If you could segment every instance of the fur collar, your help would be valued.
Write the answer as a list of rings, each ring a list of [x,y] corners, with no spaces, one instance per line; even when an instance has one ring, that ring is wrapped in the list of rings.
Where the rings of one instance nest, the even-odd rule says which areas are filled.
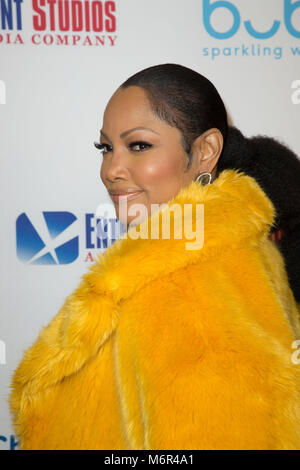
[[[189,186],[184,188],[173,198],[168,202],[166,210],[177,203],[182,207],[182,219],[184,218],[184,204],[204,204],[204,245],[196,249],[185,249],[191,241],[184,236],[180,239],[176,239],[172,236],[168,239],[143,239],[121,238],[98,257],[97,262],[90,267],[90,273],[86,275],[92,291],[102,295],[109,293],[116,302],[129,297],[146,283],[162,275],[167,274],[179,268],[202,259],[217,256],[219,251],[237,246],[244,243],[256,243],[263,237],[267,237],[275,217],[275,208],[254,179],[237,170],[224,170],[212,184],[203,186],[193,181]],[[194,216],[182,221],[182,225],[187,224],[188,228],[195,230],[195,210]],[[150,226],[153,216],[139,225],[142,229],[148,226],[148,233],[151,233]],[[147,271],[143,266],[147,259]]]
[[[82,277],[80,284],[74,292],[68,296],[61,310],[48,326],[42,330],[38,340],[26,354],[25,360],[21,364],[17,380],[34,391],[48,386],[79,370],[85,362],[96,354],[118,325],[118,303],[133,295],[147,283],[153,280],[190,264],[211,258],[213,262],[217,259],[218,253],[226,249],[232,250],[246,244],[258,244],[262,239],[267,238],[275,217],[275,208],[258,184],[253,178],[237,170],[224,170],[211,185],[202,186],[194,181],[187,187],[183,188],[165,207],[170,208],[172,204],[204,204],[204,244],[200,249],[187,250],[185,244],[190,241],[185,236],[181,239],[172,238],[168,239],[133,239],[125,234],[104,252]],[[150,223],[153,215],[140,224],[141,228]],[[187,219],[190,224],[192,219]]]

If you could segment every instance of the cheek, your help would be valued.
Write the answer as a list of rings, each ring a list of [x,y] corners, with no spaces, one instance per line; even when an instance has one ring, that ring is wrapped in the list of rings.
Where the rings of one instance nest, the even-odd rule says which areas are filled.
[[[132,169],[132,174],[136,183],[137,183],[146,190],[158,190],[158,188],[162,189],[161,184],[168,182],[168,186],[179,183],[182,172],[182,165],[177,157],[168,155],[160,154],[147,161],[141,162]]]
[[[166,203],[174,196],[178,193],[182,185],[183,169],[183,163],[182,156],[177,154],[174,152],[166,154],[159,152],[158,155],[153,155],[148,161],[144,160],[135,165],[131,169],[131,176],[135,183],[140,187],[144,189],[145,193],[143,199],[150,211],[149,205],[153,204],[159,204]]]

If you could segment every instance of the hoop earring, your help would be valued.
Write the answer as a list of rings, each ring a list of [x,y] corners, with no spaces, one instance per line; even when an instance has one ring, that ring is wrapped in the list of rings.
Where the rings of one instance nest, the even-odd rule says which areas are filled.
[[[202,172],[204,173],[199,174],[195,180],[195,182],[199,183],[203,186],[208,185],[206,184],[211,184],[212,177],[211,173],[207,172]]]

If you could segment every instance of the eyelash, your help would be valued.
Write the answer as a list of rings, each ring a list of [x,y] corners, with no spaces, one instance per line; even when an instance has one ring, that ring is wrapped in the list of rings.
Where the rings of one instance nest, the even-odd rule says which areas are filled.
[[[108,151],[104,152],[105,148],[110,146],[107,144],[102,144],[95,142],[95,147],[99,150],[101,151],[102,155],[104,155],[109,152]],[[151,148],[153,144],[149,144],[143,141],[136,141],[129,144],[129,146],[130,148],[136,145],[146,146],[147,148]],[[147,149],[142,149],[144,150],[136,151],[135,152],[139,153],[144,151]]]

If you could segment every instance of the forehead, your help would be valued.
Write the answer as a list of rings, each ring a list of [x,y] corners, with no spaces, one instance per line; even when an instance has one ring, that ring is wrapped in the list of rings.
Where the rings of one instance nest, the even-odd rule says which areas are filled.
[[[137,121],[144,120],[151,121],[155,120],[155,117],[151,110],[150,104],[149,104],[146,93],[142,88],[135,86],[131,86],[123,90],[119,88],[110,99],[107,105],[104,113],[103,120],[106,125],[111,125],[111,122],[123,124],[124,122],[128,124],[133,123],[134,125]]]
[[[103,118],[102,133],[111,138],[118,138],[127,130],[142,126],[150,128],[171,143],[181,143],[181,133],[176,127],[172,126],[157,116],[153,113],[145,91],[141,87],[131,86],[123,90],[119,88],[110,99],[106,107]]]

